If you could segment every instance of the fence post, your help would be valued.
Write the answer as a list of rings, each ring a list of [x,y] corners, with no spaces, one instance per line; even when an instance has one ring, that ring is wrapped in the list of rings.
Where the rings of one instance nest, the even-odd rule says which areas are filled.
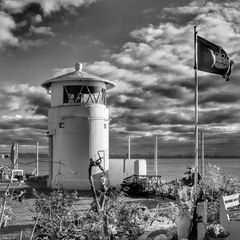
[[[199,202],[197,205],[197,214],[199,221],[198,219],[197,230],[197,240],[202,240],[206,237],[205,236],[207,224],[207,201],[203,201],[205,202]]]
[[[202,149],[201,154],[201,162],[202,172],[201,170],[202,175],[202,179],[203,179],[205,174],[204,170],[205,166],[204,167],[205,163],[204,161],[205,161],[204,157],[205,153],[203,152],[205,152],[204,145],[204,133],[202,130],[201,135],[201,151]]]
[[[36,141],[36,176],[39,176],[39,143],[40,142]]]

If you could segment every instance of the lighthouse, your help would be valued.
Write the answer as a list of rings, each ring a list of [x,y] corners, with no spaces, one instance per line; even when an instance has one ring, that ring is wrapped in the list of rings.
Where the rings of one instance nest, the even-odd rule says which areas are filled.
[[[74,71],[48,80],[42,83],[42,87],[46,89],[51,96],[51,105],[48,111],[48,129],[47,134],[49,138],[49,172],[48,187],[54,188],[60,185],[64,188],[71,189],[89,189],[88,170],[90,158],[95,161],[101,157],[101,164],[106,173],[108,173],[109,165],[109,111],[106,105],[106,91],[116,86],[113,82],[83,71],[82,64],[76,62]],[[99,168],[94,167],[93,174],[95,181],[98,181],[102,173]]]

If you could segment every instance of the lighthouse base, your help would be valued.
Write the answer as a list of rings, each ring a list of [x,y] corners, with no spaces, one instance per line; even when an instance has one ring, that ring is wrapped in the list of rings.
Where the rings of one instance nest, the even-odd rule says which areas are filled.
[[[48,179],[47,186],[48,188],[57,189],[62,188],[68,190],[91,190],[89,178],[81,178],[77,179],[75,178],[69,179],[61,178],[56,179],[56,178],[54,179]],[[99,188],[100,186],[100,177],[103,176],[103,173],[98,173],[93,176],[94,184],[96,188]]]

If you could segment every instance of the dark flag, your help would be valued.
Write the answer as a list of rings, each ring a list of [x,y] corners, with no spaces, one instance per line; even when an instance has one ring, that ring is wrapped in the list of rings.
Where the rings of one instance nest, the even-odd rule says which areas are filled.
[[[198,36],[197,37],[197,50],[198,70],[207,72],[222,75],[228,82],[230,76],[233,63],[233,61],[229,58],[227,54],[222,47],[214,44]]]

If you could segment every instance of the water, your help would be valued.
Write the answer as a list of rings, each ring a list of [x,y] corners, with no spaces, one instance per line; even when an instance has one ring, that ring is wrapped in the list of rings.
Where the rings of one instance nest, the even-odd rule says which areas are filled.
[[[169,180],[179,178],[181,178],[186,170],[187,167],[194,167],[195,163],[195,162],[194,158],[159,158],[158,161],[158,175],[162,176],[163,178],[164,179]],[[240,177],[240,157],[238,158],[205,158],[205,172],[206,176],[208,174],[209,164],[217,165],[225,173],[229,173],[237,177]],[[155,174],[154,169],[154,159],[147,159],[147,173],[150,174]],[[201,160],[199,160],[199,171],[201,174]]]
[[[37,166],[37,163],[36,158],[19,158],[18,161],[18,169],[24,170],[24,173],[32,173]],[[39,158],[39,175],[48,175],[49,163],[49,159],[47,158]],[[0,160],[0,165],[6,166],[10,166],[11,165],[11,161],[8,159],[4,159],[6,160]]]
[[[170,180],[182,177],[188,166],[194,166],[194,158],[158,158],[158,175],[162,176],[163,179]],[[226,173],[230,173],[236,177],[240,177],[240,158],[215,158],[205,159],[205,171],[207,175],[208,165],[210,163],[219,166],[222,170],[222,171]],[[19,169],[23,169],[25,173],[32,173],[36,167],[36,158],[23,158],[25,159],[19,158]],[[47,175],[49,167],[49,159],[39,157],[39,175]],[[151,175],[155,175],[154,168],[154,159],[146,159],[147,163],[147,174]],[[9,165],[10,161],[8,160],[3,160],[6,162],[0,162],[1,163]],[[199,161],[199,169],[201,169],[201,161]]]

